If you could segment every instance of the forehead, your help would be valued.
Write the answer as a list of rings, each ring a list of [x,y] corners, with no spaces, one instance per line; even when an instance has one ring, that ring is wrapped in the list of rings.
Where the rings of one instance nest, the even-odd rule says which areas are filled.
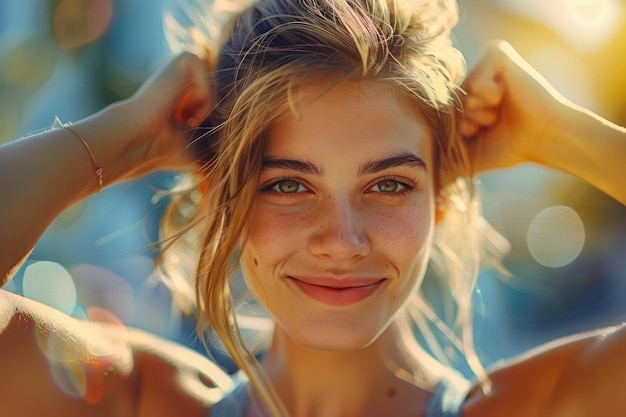
[[[270,126],[266,139],[264,154],[270,156],[296,155],[303,158],[309,158],[319,152],[330,152],[335,157],[344,157],[369,154],[412,152],[417,154],[431,166],[433,147],[431,132],[420,116],[418,109],[411,108],[409,100],[401,96],[388,86],[370,81],[351,81],[347,80],[331,87],[326,82],[312,82],[295,90],[293,94],[293,111],[287,112]]]

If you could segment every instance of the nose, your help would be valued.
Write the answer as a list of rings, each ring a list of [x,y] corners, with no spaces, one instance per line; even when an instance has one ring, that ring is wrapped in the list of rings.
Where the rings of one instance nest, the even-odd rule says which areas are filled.
[[[318,214],[315,220],[314,231],[310,237],[309,246],[310,251],[318,257],[337,262],[344,262],[354,260],[367,255],[371,249],[369,240],[366,231],[366,217],[362,209],[347,199],[339,199],[329,198],[326,202],[321,202],[317,208]]]

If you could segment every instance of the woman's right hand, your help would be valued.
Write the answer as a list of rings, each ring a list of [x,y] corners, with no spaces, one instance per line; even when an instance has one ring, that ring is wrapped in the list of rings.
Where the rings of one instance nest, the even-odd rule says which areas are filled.
[[[11,277],[53,219],[69,206],[116,182],[138,177],[162,169],[192,169],[193,157],[188,150],[192,130],[211,112],[213,95],[210,83],[210,66],[197,56],[186,53],[173,58],[166,66],[147,81],[131,98],[111,105],[97,113],[72,125],[72,131],[60,128],[46,131],[0,146],[0,200],[3,204],[0,220],[0,285]],[[92,158],[74,134],[82,138],[93,154]],[[95,170],[102,167],[102,178]]]
[[[163,169],[183,170],[191,167],[194,161],[188,147],[192,130],[209,115],[213,104],[213,93],[210,83],[210,65],[199,57],[190,53],[184,53],[172,59],[167,65],[145,82],[139,90],[128,99],[111,106],[104,111],[112,115],[112,122],[120,124],[128,129],[126,134],[120,135],[127,141],[123,161],[126,165],[126,171],[117,179],[128,179],[148,174],[153,171]]]

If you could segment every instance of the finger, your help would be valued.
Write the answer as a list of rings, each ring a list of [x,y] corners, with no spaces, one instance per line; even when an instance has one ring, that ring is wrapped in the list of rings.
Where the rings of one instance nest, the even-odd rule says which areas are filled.
[[[484,127],[489,127],[495,125],[497,122],[499,117],[499,113],[497,108],[491,108],[489,109],[483,109],[472,111],[466,111],[463,116],[464,118]]]
[[[493,106],[498,104],[502,99],[504,92],[504,87],[500,81],[500,76],[504,70],[507,60],[505,51],[507,43],[503,41],[493,41],[487,44],[482,56],[471,71],[462,85],[463,89],[468,92],[468,96],[478,97],[486,106]]]
[[[171,60],[163,67],[149,78],[136,93],[136,96],[145,96],[150,101],[168,103],[167,97],[173,99],[180,96],[182,91],[186,91],[192,85],[201,85],[208,90],[208,86],[202,77],[211,72],[206,63],[197,56],[186,52],[175,57]]]
[[[483,104],[482,100],[478,97],[472,95],[468,95],[462,98],[463,105],[463,111],[465,112],[478,109],[482,107],[484,105]]]
[[[186,125],[192,127],[196,125],[196,114],[198,106],[203,104],[198,102],[197,98],[194,97],[193,93],[187,93],[182,96],[177,106],[174,114],[174,118],[178,123]]]
[[[473,104],[485,107],[494,107],[501,103],[504,95],[504,89],[502,83],[495,79],[477,79],[467,87],[468,89],[468,99],[472,98],[474,102]]]
[[[480,129],[480,125],[468,119],[465,119],[461,122],[460,127],[460,135],[466,138],[470,138],[475,136],[479,133]]]
[[[190,127],[197,127],[202,121],[208,117],[212,109],[212,106],[210,97],[203,95],[197,95],[192,93],[182,97],[175,113],[175,120],[180,123]]]
[[[183,124],[189,127],[196,127],[207,117],[208,117],[212,109],[213,100],[209,91],[201,87],[195,85],[189,87],[188,91],[182,94],[176,107],[174,115],[174,119],[179,123]]]
[[[209,115],[213,105],[213,91],[211,87],[210,72],[208,67],[205,62],[194,56],[188,56],[189,61],[184,63],[184,68],[186,81],[183,93],[181,95],[175,111],[175,119],[179,122],[192,127],[196,126]]]

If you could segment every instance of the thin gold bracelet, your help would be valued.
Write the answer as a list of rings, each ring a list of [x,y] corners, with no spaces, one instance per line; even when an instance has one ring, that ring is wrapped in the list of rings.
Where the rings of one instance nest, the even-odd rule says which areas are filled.
[[[99,164],[96,159],[89,145],[74,129],[69,127],[69,123],[65,123],[67,124],[62,124],[62,127],[71,133],[77,138],[78,138],[83,145],[87,152],[94,168],[97,179],[98,185],[98,192],[102,191],[103,185],[103,168]]]

